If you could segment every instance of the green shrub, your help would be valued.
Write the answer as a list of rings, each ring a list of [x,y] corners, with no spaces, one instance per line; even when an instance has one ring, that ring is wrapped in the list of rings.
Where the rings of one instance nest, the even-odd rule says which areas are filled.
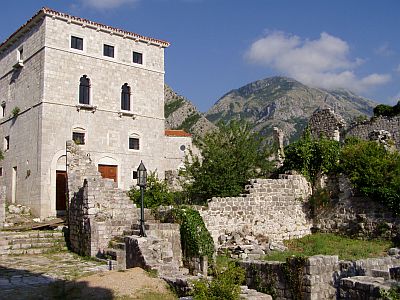
[[[380,295],[382,300],[400,300],[400,286],[398,285],[396,285],[392,287],[387,291],[386,291],[382,289],[380,291]]]
[[[385,205],[392,210],[395,214],[400,214],[400,153],[396,151],[394,152],[387,151],[382,145],[373,141],[358,141],[353,139],[347,141],[341,152],[341,169],[349,178],[353,186],[366,196]]]
[[[252,178],[256,178],[265,177],[272,169],[272,163],[267,159],[270,155],[270,149],[256,133],[251,132],[249,125],[246,123],[235,121],[228,123],[219,123],[219,129],[207,134],[200,145],[202,152],[201,158],[192,154],[186,158],[184,176],[192,183],[186,187],[194,203],[199,203],[204,204],[206,200],[214,196],[222,197],[237,196],[243,192],[245,184]]]
[[[165,181],[159,180],[155,172],[150,172],[147,178],[147,185],[146,189],[144,193],[144,208],[154,208],[164,204],[166,206],[174,204],[180,200],[180,193],[170,192],[167,185]],[[134,203],[136,203],[140,208],[141,202],[141,191],[134,186],[133,185],[129,191],[128,190],[128,195]]]
[[[295,170],[302,174],[310,181],[314,183],[319,173],[327,173],[336,171],[338,164],[340,150],[340,146],[339,142],[322,137],[319,139],[314,139],[312,138],[309,130],[306,130],[301,138],[297,141],[285,147],[285,160],[283,165],[281,171]]]
[[[398,101],[398,103],[392,107],[393,106],[382,104],[380,104],[375,107],[373,111],[374,112],[374,116],[385,116],[392,117],[400,114],[400,101]]]
[[[17,106],[13,108],[11,112],[12,116],[14,117],[18,116],[18,115],[20,112],[20,108]]]
[[[222,266],[217,265],[213,271],[214,276],[211,281],[205,278],[193,282],[193,300],[234,300],[239,299],[240,291],[240,287],[243,283],[245,279],[245,270],[239,267],[235,261],[230,261]]]
[[[214,247],[213,240],[204,223],[203,220],[198,211],[187,207],[188,208],[178,208],[173,211],[176,220],[180,223],[180,227],[181,245],[184,258],[191,259],[189,258],[207,256],[209,264],[213,261]]]

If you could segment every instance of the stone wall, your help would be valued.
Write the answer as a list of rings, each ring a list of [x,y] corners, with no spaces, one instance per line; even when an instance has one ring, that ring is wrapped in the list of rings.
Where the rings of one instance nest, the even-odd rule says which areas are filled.
[[[243,261],[239,264],[246,269],[246,281],[249,288],[257,289],[261,289],[274,296],[274,299],[293,299],[293,293],[296,289],[291,286],[289,278],[299,278],[299,285],[301,292],[301,299],[319,300],[330,299],[337,299],[338,295],[337,292],[342,285],[346,282],[344,278],[354,277],[353,282],[362,280],[354,276],[372,276],[378,270],[388,272],[390,268],[400,264],[400,258],[397,256],[393,256],[381,258],[358,260],[353,262],[347,261],[339,261],[337,256],[330,256],[319,255],[310,257],[305,260],[304,267],[299,269],[298,275],[284,262],[248,261]],[[338,299],[367,299],[362,297],[356,298],[347,298],[343,297]],[[348,295],[346,288],[342,295]],[[358,286],[353,283],[352,287]]]
[[[288,239],[297,238],[310,234],[310,230],[312,223],[308,216],[308,211],[305,205],[305,201],[309,196],[311,192],[310,186],[304,177],[297,175],[280,175],[279,179],[260,179],[252,180],[246,188],[248,193],[240,197],[214,198],[208,203],[208,208],[200,208],[200,213],[217,247],[220,245],[220,242],[225,235],[237,232],[244,232],[248,235],[261,239],[268,239],[271,241],[280,241]]]
[[[315,216],[314,221],[314,228],[321,232],[330,233],[342,234],[359,238],[385,238],[390,239],[396,236],[400,231],[400,220],[394,216],[389,209],[375,201],[357,194],[346,177],[340,175],[336,183],[339,188],[337,199],[331,199],[329,205],[320,210]]]
[[[318,138],[322,136],[335,140],[339,141],[341,136],[341,131],[346,125],[346,123],[341,116],[335,113],[332,109],[328,108],[329,109],[320,109],[315,111],[310,118],[308,124],[309,129],[310,127],[311,134],[314,138]]]
[[[352,125],[348,128],[346,133],[346,137],[354,136],[365,140],[369,140],[369,134],[374,131],[379,130],[385,130],[389,132],[391,136],[395,143],[397,149],[400,150],[400,116],[396,116],[391,118],[387,117],[378,117],[368,121],[365,121],[361,123]]]
[[[6,214],[6,199],[5,186],[0,186],[0,229],[3,228],[5,222]]]
[[[103,253],[108,246],[109,241],[115,236],[122,235],[124,230],[131,229],[132,224],[138,223],[139,217],[139,211],[123,190],[118,189],[113,181],[109,179],[103,179],[95,166],[92,162],[89,156],[71,141],[67,141],[68,178],[69,200],[69,226],[70,242],[72,250],[82,255],[93,256]]]

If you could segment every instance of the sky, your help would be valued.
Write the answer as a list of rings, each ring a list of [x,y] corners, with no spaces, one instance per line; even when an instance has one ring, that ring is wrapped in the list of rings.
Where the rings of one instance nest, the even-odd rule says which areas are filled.
[[[191,100],[204,113],[224,94],[253,81],[273,76],[287,76],[311,86],[329,89],[345,88],[381,103],[395,105],[400,97],[400,0],[394,0],[246,0],[51,0],[23,0],[13,1],[3,0],[0,16],[0,40],[4,40],[44,6],[69,14],[155,38],[169,41],[172,45],[165,50],[165,82],[177,92]]]

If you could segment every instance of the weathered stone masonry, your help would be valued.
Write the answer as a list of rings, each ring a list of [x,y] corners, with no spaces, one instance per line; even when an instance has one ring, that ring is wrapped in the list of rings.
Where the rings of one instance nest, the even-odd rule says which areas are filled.
[[[110,179],[103,179],[88,155],[81,150],[73,141],[68,141],[67,146],[68,178],[69,198],[69,219],[70,241],[72,250],[82,255],[93,256],[103,252],[108,246],[109,241],[115,236],[122,235],[124,230],[130,229],[132,224],[135,224],[139,218],[138,214],[138,210],[126,194],[126,192],[117,188],[115,183]]]
[[[280,175],[279,179],[260,179],[252,180],[250,184],[246,188],[249,193],[240,197],[218,198],[213,198],[208,204],[208,209],[202,208],[200,213],[205,223],[213,238],[215,245],[218,245],[218,240],[221,235],[230,234],[237,232],[247,232],[254,236],[262,236],[266,237],[271,241],[280,241],[304,236],[311,233],[312,222],[308,217],[306,208],[304,203],[311,193],[311,187],[304,177],[297,175]]]

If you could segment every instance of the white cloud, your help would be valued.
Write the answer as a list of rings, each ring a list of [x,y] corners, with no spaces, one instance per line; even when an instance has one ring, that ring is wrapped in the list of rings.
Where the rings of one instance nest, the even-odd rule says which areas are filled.
[[[140,0],[81,0],[82,4],[86,6],[92,7],[98,9],[110,9],[119,7],[125,5],[130,5],[134,4]]]
[[[375,53],[381,56],[383,56],[387,57],[391,56],[395,54],[395,51],[391,49],[388,43],[384,43],[379,47],[375,49]]]
[[[361,58],[357,58],[353,60],[349,59],[350,47],[346,42],[325,32],[321,33],[320,38],[315,40],[302,39],[298,36],[286,34],[282,32],[275,31],[269,33],[264,37],[254,42],[250,47],[245,56],[250,62],[270,67],[286,75],[294,78],[306,84],[324,88],[346,88],[358,92],[363,91],[371,87],[383,84],[391,80],[391,76],[387,74],[373,74],[360,78],[354,73],[354,69],[364,62]]]

